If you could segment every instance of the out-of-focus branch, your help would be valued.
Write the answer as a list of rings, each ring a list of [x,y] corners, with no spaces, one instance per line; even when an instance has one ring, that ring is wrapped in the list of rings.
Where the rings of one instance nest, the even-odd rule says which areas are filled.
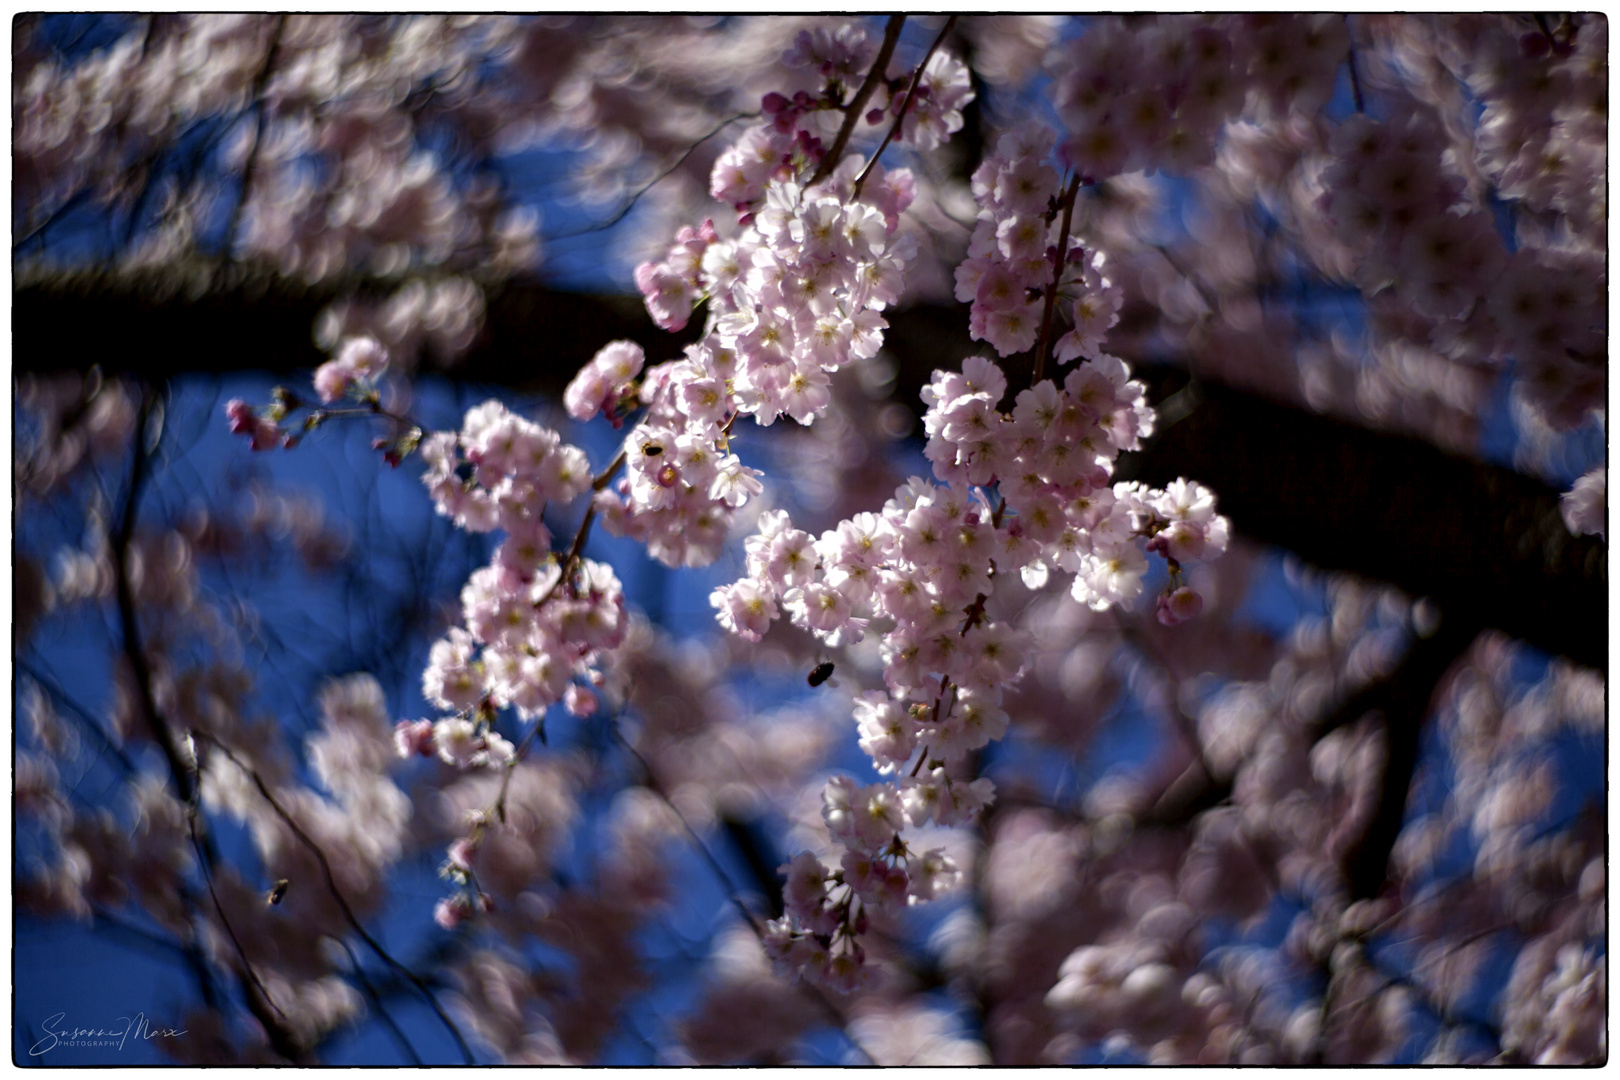
[[[1600,538],[1570,536],[1559,514],[1559,492],[1532,478],[1489,464],[1453,457],[1418,439],[1377,432],[1204,380],[1196,406],[1120,463],[1119,477],[1161,485],[1187,472],[1216,491],[1236,530],[1255,540],[1291,550],[1318,567],[1390,582],[1413,596],[1429,596],[1446,611],[1598,670],[1606,664],[1606,549]],[[240,284],[190,302],[175,279],[87,275],[25,284],[13,292],[14,355],[17,373],[74,369],[94,360],[109,373],[137,371],[148,377],[192,371],[309,369],[327,359],[312,344],[308,328],[337,287],[301,291],[245,270]],[[559,396],[570,377],[609,339],[624,338],[641,343],[651,359],[673,357],[702,330],[695,323],[676,336],[657,331],[637,298],[570,294],[531,284],[514,284],[490,295],[484,335],[466,356],[456,374],[469,380]],[[891,326],[884,345],[897,363],[896,399],[912,405],[935,368],[949,368],[974,352],[965,306],[916,306],[884,312]],[[547,349],[536,364],[533,329],[545,326]],[[135,339],[165,342],[156,354],[129,348]],[[1149,381],[1170,382],[1171,372],[1144,369]]]
[[[1401,831],[1424,726],[1438,683],[1476,637],[1479,630],[1458,619],[1443,619],[1440,628],[1428,638],[1419,639],[1393,676],[1380,682],[1377,694],[1356,694],[1352,708],[1373,704],[1382,714],[1387,752],[1379,779],[1380,793],[1374,817],[1346,855],[1345,866],[1352,901],[1377,897],[1386,880],[1390,855]],[[1326,721],[1336,726],[1348,719],[1348,710],[1340,709]]]
[[[1363,939],[1349,935],[1339,937],[1339,944],[1350,947],[1344,950],[1335,949],[1328,967],[1336,968],[1340,957],[1352,963],[1364,965],[1382,980],[1376,989],[1353,1002],[1335,1004],[1333,990],[1338,984],[1337,971],[1330,971],[1328,985],[1324,991],[1319,1029],[1321,1033],[1313,1064],[1335,1064],[1326,1060],[1326,1046],[1331,1030],[1331,1018],[1344,1010],[1358,1007],[1366,998],[1398,985],[1412,995],[1418,1005],[1448,1027],[1472,1027],[1485,1033],[1501,1048],[1503,1031],[1496,1024],[1484,1019],[1457,1015],[1430,994],[1428,989],[1411,975],[1391,970],[1378,954],[1368,950]]]
[[[1418,439],[1371,431],[1208,382],[1200,382],[1201,401],[1180,422],[1166,427],[1139,453],[1123,461],[1119,476],[1161,486],[1187,472],[1213,489],[1237,532],[1292,551],[1319,568],[1344,571],[1391,583],[1413,596],[1429,597],[1455,625],[1492,628],[1596,670],[1606,665],[1606,549],[1597,537],[1571,537],[1559,514],[1559,492],[1532,478],[1489,464],[1453,457]]]
[[[187,809],[188,831],[217,917],[236,953],[242,968],[242,985],[247,1006],[264,1029],[275,1052],[288,1062],[295,1065],[314,1064],[309,1055],[300,1049],[287,1029],[285,1015],[275,1003],[253,968],[239,939],[226,915],[215,888],[212,871],[212,855],[203,845],[197,830],[197,807],[195,801]]]
[[[264,91],[279,49],[287,17],[286,12],[276,15],[263,63],[256,75],[249,98],[249,107],[255,110],[254,132],[242,173],[240,188],[224,230],[219,260],[221,266],[231,261],[235,238],[242,213],[247,203],[255,177],[267,116],[268,105],[264,100]]]
[[[1365,105],[1361,83],[1357,67],[1354,34],[1350,27],[1350,13],[1345,13],[1343,17],[1349,49],[1347,61],[1354,105],[1357,113],[1365,113]]]
[[[94,712],[77,702],[58,682],[20,656],[14,660],[17,669],[49,695],[54,702],[66,706],[68,711],[78,720],[80,725],[96,737],[102,753],[110,755],[117,763],[126,777],[134,776],[139,770],[127,752],[96,721]]]
[[[349,957],[354,975],[371,1001],[377,1015],[387,1029],[408,1062],[417,1067],[423,1067],[424,1063],[393,1017],[388,1011],[378,990],[367,976],[356,954],[348,942],[338,939],[339,943]]]
[[[757,118],[761,113],[755,112],[732,115],[692,143],[675,161],[626,198],[619,210],[605,220],[567,232],[542,236],[542,242],[550,242],[582,236],[610,229],[624,219],[648,191],[681,167],[702,144],[728,126],[740,120]]]
[[[133,672],[140,707],[165,758],[180,801],[189,805],[195,798],[194,780],[190,769],[185,765],[172,731],[159,712],[153,695],[150,665],[143,646],[128,568],[129,550],[137,515],[141,492],[147,477],[149,429],[156,393],[148,386],[143,388],[142,401],[134,428],[131,475],[115,533],[110,544],[124,655]]]

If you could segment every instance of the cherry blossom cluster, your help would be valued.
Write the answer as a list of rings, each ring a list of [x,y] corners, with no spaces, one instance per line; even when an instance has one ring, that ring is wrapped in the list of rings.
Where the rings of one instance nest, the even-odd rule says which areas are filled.
[[[1397,290],[1402,304],[1430,323],[1429,338],[1435,348],[1457,359],[1501,360],[1510,356],[1525,368],[1525,387],[1546,419],[1558,428],[1574,427],[1602,403],[1602,341],[1606,326],[1601,248],[1573,240],[1525,236],[1510,254],[1488,205],[1467,190],[1467,177],[1455,165],[1440,117],[1430,105],[1397,99],[1387,120],[1354,114],[1332,132],[1319,202],[1336,238],[1354,258],[1354,278],[1369,297],[1383,293],[1386,303]],[[1524,60],[1527,66],[1547,65],[1545,60]]]
[[[438,754],[459,766],[499,763],[505,756],[479,727],[487,722],[489,709],[513,706],[524,719],[533,719],[566,695],[575,708],[588,709],[588,691],[571,687],[575,676],[590,682],[596,655],[625,639],[624,593],[611,567],[586,558],[561,563],[551,553],[551,534],[539,516],[545,504],[567,504],[592,485],[583,452],[562,443],[557,434],[490,402],[470,412],[460,440],[448,431],[428,438],[422,448],[430,469],[424,478],[440,512],[471,532],[502,528],[507,534],[488,565],[473,572],[462,591],[463,628],[458,627],[433,647],[423,679],[423,695],[441,709],[457,709],[457,716],[434,727],[433,741],[413,734],[409,750]],[[471,465],[471,478],[462,479],[462,467]]]
[[[1048,162],[1056,136],[1049,129],[1029,126],[1001,136],[995,154],[987,156],[972,176],[972,190],[980,209],[966,258],[955,270],[955,298],[972,304],[969,327],[973,339],[988,341],[1003,358],[1034,346],[1043,318],[1042,292],[1053,284],[1056,246],[1067,241],[1056,222],[1060,208],[1058,175]],[[1061,362],[1098,354],[1103,336],[1117,320],[1124,294],[1103,273],[1104,257],[1097,251],[1089,259],[1077,243],[1067,250],[1057,286],[1059,294],[1072,297],[1073,328],[1055,343],[1055,354]],[[1072,268],[1079,272],[1064,282]]]
[[[801,30],[781,59],[785,67],[815,71],[824,82],[819,97],[800,90],[790,98],[773,90],[761,99],[761,110],[770,120],[747,130],[741,138],[718,157],[711,173],[710,194],[715,199],[729,204],[745,219],[762,199],[771,180],[791,180],[806,167],[820,164],[825,150],[810,117],[821,110],[841,108],[844,94],[852,90],[870,64],[877,47],[860,24],[850,23],[835,28],[821,27]]]
[[[1159,492],[1130,482],[1109,486],[1115,456],[1151,431],[1152,413],[1122,361],[1105,355],[1077,366],[1059,389],[1050,379],[1022,392],[1010,417],[996,408],[1008,388],[1000,368],[986,358],[969,358],[960,373],[938,372],[925,392],[928,454],[944,487],[914,476],[878,514],[860,514],[815,540],[780,510],[761,514],[758,533],[746,541],[748,577],[711,594],[722,627],[756,642],[782,612],[831,647],[860,641],[871,627],[881,627],[886,690],[863,693],[855,706],[861,744],[880,772],[902,778],[859,788],[846,778],[831,780],[823,795],[825,821],[846,850],[841,869],[828,872],[810,855],[790,864],[791,898],[785,915],[770,926],[769,946],[782,968],[840,989],[859,984],[865,909],[931,897],[953,880],[955,869],[941,852],[914,854],[900,835],[905,826],[966,824],[993,795],[988,779],[962,783],[946,770],[1004,734],[1009,720],[1000,695],[1019,678],[1030,645],[1028,634],[984,615],[996,574],[1018,570],[1030,587],[1041,587],[1053,568],[1074,573],[1070,594],[1096,611],[1131,601],[1142,591],[1150,551],[1167,560],[1172,587],[1158,600],[1158,620],[1170,626],[1197,614],[1203,602],[1181,579],[1183,562],[1217,557],[1226,547],[1229,529],[1206,488],[1181,479]],[[984,488],[997,487],[995,506]]]
[[[566,505],[591,488],[592,480],[584,452],[561,441],[560,435],[491,401],[468,412],[461,433],[439,432],[422,441],[422,454],[429,467],[423,478],[440,513],[471,533],[502,529],[506,534],[489,564],[473,572],[462,592],[463,622],[432,646],[422,684],[428,702],[452,713],[436,720],[400,721],[394,734],[401,757],[432,756],[461,769],[509,769],[517,764],[515,747],[494,729],[498,709],[513,708],[524,721],[537,721],[558,700],[577,716],[595,712],[598,657],[622,644],[629,625],[622,588],[611,567],[585,558],[559,558],[550,551],[551,536],[541,517],[547,504]],[[444,874],[461,888],[439,903],[434,918],[448,930],[491,905],[473,871],[473,861],[492,821],[492,810],[469,819],[470,831],[450,844]]]
[[[929,440],[925,451],[941,480],[966,484],[996,484],[1003,505],[997,519],[1011,511],[997,544],[998,572],[1018,569],[1031,587],[1040,587],[1053,567],[1073,573],[1072,597],[1098,611],[1135,598],[1149,563],[1135,540],[1148,537],[1145,550],[1165,557],[1176,591],[1159,608],[1160,621],[1179,622],[1199,610],[1195,595],[1181,591],[1180,563],[1219,556],[1228,542],[1228,522],[1214,513],[1213,495],[1193,481],[1178,480],[1163,492],[1132,483],[1109,485],[1114,458],[1152,432],[1153,412],[1122,361],[1102,353],[1072,370],[1060,387],[1050,379],[1020,393],[1010,416],[995,408],[1007,385],[998,367],[980,357],[965,361],[960,376],[938,372],[923,394],[930,407],[924,418]]]
[[[639,266],[635,274],[656,322],[671,329],[684,325],[696,300],[707,300],[707,333],[682,359],[647,371],[635,396],[649,411],[625,441],[627,475],[614,490],[598,495],[597,506],[609,531],[644,541],[655,558],[669,565],[704,565],[717,557],[733,513],[761,488],[755,474],[730,451],[729,430],[739,414],[768,427],[783,413],[806,425],[831,403],[829,376],[847,363],[875,356],[887,324],[880,312],[899,298],[915,244],[896,230],[913,193],[909,173],[873,170],[859,200],[852,194],[857,162],[851,158],[822,183],[805,188],[794,181],[772,181],[755,219],[736,240],[721,240],[711,224],[682,231],[666,262]],[[623,343],[610,346],[579,374],[564,395],[573,416],[583,419],[601,412],[612,418],[637,367]]]
[[[718,158],[711,174],[710,195],[733,206],[744,222],[757,209],[772,180],[789,180],[821,162],[826,152],[815,115],[845,109],[844,99],[869,64],[876,47],[859,24],[848,24],[835,28],[819,27],[801,31],[782,59],[785,67],[812,70],[825,80],[819,97],[800,90],[790,98],[775,92],[763,96],[761,108],[770,121],[751,128]],[[974,98],[967,66],[945,52],[930,55],[911,93],[909,73],[878,83],[877,91],[888,96],[887,104],[874,104],[863,118],[867,124],[897,123],[896,140],[925,151],[934,149],[963,127],[962,108]]]
[[[436,756],[456,768],[511,770],[517,750],[493,728],[498,710],[510,707],[531,721],[560,699],[578,716],[596,710],[597,657],[621,644],[627,629],[622,590],[610,567],[576,556],[556,558],[542,512],[596,488],[590,520],[599,515],[610,532],[635,537],[667,565],[703,565],[718,556],[733,512],[763,487],[730,449],[731,426],[744,413],[767,426],[784,412],[805,424],[830,404],[829,374],[852,360],[871,358],[882,342],[883,308],[899,299],[914,242],[898,234],[899,218],[915,194],[910,175],[848,159],[824,181],[805,188],[798,175],[820,159],[814,141],[800,140],[808,153],[774,163],[737,239],[723,240],[711,222],[682,229],[666,261],[637,268],[636,279],[659,326],[678,330],[700,300],[708,303],[706,335],[681,358],[648,368],[642,348],[624,340],[607,345],[582,369],[565,392],[566,409],[579,421],[601,415],[620,428],[636,410],[646,410],[623,444],[624,476],[611,491],[592,479],[584,453],[494,400],[468,412],[461,431],[403,435],[429,466],[423,478],[439,513],[470,532],[506,532],[489,565],[474,572],[462,592],[463,622],[433,646],[423,680],[424,696],[450,716],[398,723],[394,737],[400,756]],[[355,337],[316,373],[316,392],[324,403],[349,393],[378,406],[374,385],[389,356],[373,337]],[[471,819],[471,831],[452,842],[443,873],[461,888],[440,904],[435,919],[447,929],[490,907],[472,866],[494,810]],[[261,443],[282,437],[278,422],[301,403],[282,390],[263,419],[239,401],[228,407],[233,427]],[[766,103],[778,135],[815,109],[803,95],[791,101],[779,95]],[[917,865],[920,896],[951,871],[941,855],[923,855]],[[949,65],[935,65],[939,102],[960,104]],[[856,46],[810,35],[805,55]],[[948,123],[947,109],[935,108],[920,133]],[[843,90],[830,75],[827,96],[835,109]]]
[[[845,994],[869,983],[872,976],[860,938],[869,928],[870,913],[892,914],[909,904],[927,902],[956,888],[962,876],[957,864],[943,848],[915,849],[899,834],[906,826],[933,823],[945,827],[970,824],[993,796],[993,783],[983,778],[966,783],[949,779],[940,765],[924,776],[863,786],[842,775],[828,782],[823,792],[823,817],[833,838],[845,845],[838,869],[829,869],[811,852],[802,852],[779,869],[785,876],[784,915],[767,923],[763,944],[777,971]],[[906,722],[892,714],[898,707],[882,692],[868,692],[857,701],[863,732],[881,741],[905,730]],[[982,703],[964,707],[960,732],[985,719]],[[968,737],[980,747],[990,740]],[[1005,729],[1005,713],[1000,713],[999,728]],[[951,758],[962,756],[945,748]]]
[[[898,84],[891,84],[888,111],[900,119],[899,139],[924,151],[934,149],[963,126],[961,109],[973,99],[971,77],[965,65],[951,54],[941,52],[933,55],[925,66],[909,105],[906,104],[906,91]],[[867,116],[869,122],[878,123],[881,116],[875,111]]]
[[[1348,37],[1340,15],[1252,15],[1205,17],[1167,16],[1139,29],[1118,18],[1095,19],[1069,47],[1055,95],[1059,114],[1070,133],[1062,148],[1067,162],[1093,183],[1123,173],[1164,168],[1186,173],[1213,160],[1215,141],[1226,121],[1242,110],[1249,94],[1281,116],[1292,108],[1311,113],[1327,101],[1348,51]]]
[[[564,397],[573,416],[583,419],[601,412],[622,428],[626,410],[647,403],[650,407],[626,439],[622,456],[627,470],[616,489],[597,494],[594,506],[610,533],[629,536],[647,545],[650,554],[668,566],[705,565],[717,557],[725,539],[733,510],[762,489],[756,473],[730,452],[727,432],[736,412],[724,367],[714,364],[710,348],[694,345],[682,360],[656,366],[635,383],[645,359],[640,347],[630,342],[615,342],[603,348],[569,385]]]
[[[461,432],[436,432],[421,441],[421,455],[428,468],[423,478],[439,514],[451,518],[457,526],[472,532],[489,532],[499,527],[509,534],[492,564],[506,571],[505,582],[531,578],[549,555],[550,534],[540,517],[547,504],[567,504],[592,485],[588,459],[579,448],[563,443],[558,433],[519,416],[492,399],[466,413]]]

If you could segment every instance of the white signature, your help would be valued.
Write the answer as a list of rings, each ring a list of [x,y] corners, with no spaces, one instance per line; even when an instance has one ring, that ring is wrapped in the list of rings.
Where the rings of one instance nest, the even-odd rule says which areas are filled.
[[[72,1043],[90,1039],[118,1040],[118,1049],[123,1049],[126,1039],[132,1036],[137,1039],[168,1038],[186,1034],[185,1030],[153,1026],[143,1013],[117,1018],[124,1026],[120,1028],[94,1028],[64,1027],[65,1012],[59,1012],[47,1018],[42,1026],[47,1035],[28,1050],[31,1056],[38,1056],[55,1048],[62,1042]]]

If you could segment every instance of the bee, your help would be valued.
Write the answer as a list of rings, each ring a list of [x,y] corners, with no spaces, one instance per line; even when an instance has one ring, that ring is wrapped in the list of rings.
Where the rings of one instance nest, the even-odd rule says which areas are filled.
[[[646,442],[641,448],[643,455],[649,457],[656,457],[662,454],[664,449],[661,445],[655,442]]]
[[[830,661],[822,661],[809,674],[807,678],[808,685],[812,687],[818,687],[827,681],[832,675],[834,671],[834,663]]]
[[[267,906],[276,906],[281,903],[287,891],[289,884],[288,879],[279,879],[267,894],[266,901]]]

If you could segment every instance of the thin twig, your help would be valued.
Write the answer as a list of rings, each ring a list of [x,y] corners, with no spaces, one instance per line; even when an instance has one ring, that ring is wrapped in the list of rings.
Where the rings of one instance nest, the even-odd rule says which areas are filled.
[[[1111,608],[1113,620],[1123,639],[1159,667],[1169,683],[1167,708],[1178,733],[1209,783],[1218,784],[1224,782],[1209,762],[1194,718],[1181,707],[1179,692],[1180,680],[1170,674],[1168,665],[1148,637],[1122,616],[1119,607]]]
[[[724,887],[730,901],[757,935],[763,938],[764,930],[757,917],[741,900],[736,886],[679,809],[663,792],[649,763],[624,736],[616,723],[610,722],[609,726],[615,738],[638,763],[646,778],[646,786],[663,800],[677,818],[697,851]]]
[[[731,903],[735,906],[757,938],[763,943],[765,932],[757,917],[741,900],[736,886],[679,809],[662,789],[649,763],[624,736],[616,723],[609,721],[609,726],[615,738],[639,764],[646,778],[646,787],[662,800],[680,822],[695,848],[723,886]],[[838,1025],[847,1040],[873,1064],[877,1064],[877,1059],[848,1030],[848,1020],[821,988],[805,982],[804,986]]]
[[[835,169],[845,150],[855,126],[863,114],[864,107],[880,82],[884,81],[888,64],[893,55],[906,15],[891,15],[886,25],[884,38],[878,53],[865,79],[854,97],[844,108],[845,117],[831,147],[808,182],[812,185],[826,178]]]
[[[1339,943],[1352,945],[1353,958],[1383,980],[1381,984],[1355,1001],[1334,1009],[1334,1013],[1352,1008],[1392,987],[1399,986],[1411,993],[1418,1005],[1448,1027],[1473,1027],[1487,1034],[1501,1047],[1503,1036],[1503,1030],[1489,1020],[1456,1014],[1447,1006],[1433,997],[1427,989],[1411,976],[1389,968],[1375,955],[1366,949],[1364,942],[1350,934],[1339,937]],[[1328,998],[1325,993],[1320,1030],[1318,1053],[1325,1060],[1329,1033],[1328,1022],[1329,1012],[1327,1006]],[[1330,977],[1329,991],[1333,988]]]
[[[631,195],[620,209],[611,217],[601,222],[568,232],[543,236],[542,241],[549,242],[573,238],[607,230],[622,221],[649,190],[679,169],[700,146],[728,126],[738,121],[758,117],[761,113],[756,112],[742,113],[731,116],[690,145],[672,164]]]
[[[220,268],[231,261],[235,237],[243,210],[248,200],[256,169],[267,116],[267,106],[263,94],[279,48],[287,17],[285,12],[277,15],[263,63],[256,74],[250,97],[251,107],[255,108],[255,123],[252,141],[244,166],[241,184],[223,235],[219,263]]]
[[[593,499],[562,563],[561,572],[543,596],[533,604],[537,610],[550,600],[557,590],[570,576],[578,561],[596,515],[596,507]],[[627,459],[627,452],[622,449],[604,471],[592,480],[592,492],[599,492],[603,490]]]
[[[954,26],[958,16],[953,14],[948,19],[919,62],[914,72],[900,110],[881,143],[871,156],[853,183],[852,196],[858,199],[865,181],[884,151],[900,130],[928,63],[936,50]]]
[[[86,186],[76,190],[64,199],[60,204],[41,220],[25,232],[12,243],[14,252],[18,251],[26,244],[45,231],[74,209],[89,199],[94,192]]]
[[[1152,246],[1180,276],[1195,288],[1210,310],[1210,315],[1219,310],[1220,306],[1219,298],[1202,278],[1192,273],[1173,250],[1166,245],[1156,244]]]
[[[219,920],[234,948],[242,968],[244,978],[258,994],[257,1000],[252,994],[244,995],[249,1009],[266,1029],[272,1044],[280,1054],[290,1062],[298,1064],[304,1055],[300,1053],[292,1036],[285,1026],[287,1018],[274,1001],[255,971],[221,904],[215,888],[211,867],[212,860],[202,844],[197,831],[197,807],[194,801],[187,809],[188,831],[199,862],[208,891]],[[265,1004],[282,1020],[278,1024],[265,1013]]]
[[[362,965],[349,943],[339,938],[337,940],[349,957],[354,974],[375,1006],[378,1015],[402,1050],[404,1055],[413,1066],[421,1067],[425,1064],[396,1022],[384,1006],[381,996],[364,972]]]
[[[211,861],[206,855],[196,829],[196,807],[188,808],[188,830],[199,861],[207,888],[220,921],[237,954],[247,978],[258,991],[263,1000],[285,1022],[287,1018],[275,1003],[254,970],[224,911],[216,891],[210,866]]]
[[[168,939],[153,931],[128,922],[99,905],[91,905],[90,912],[94,924],[102,925],[139,943],[153,955],[166,955],[171,951],[185,957],[189,954],[186,945],[180,941]]]
[[[505,805],[512,775],[536,737],[542,730],[545,718],[541,716],[516,748],[512,757],[504,766],[502,779],[495,803],[492,810],[502,823],[506,821]],[[484,815],[487,821],[489,812]]]
[[[57,682],[18,656],[15,660],[17,670],[37,684],[54,699],[67,707],[79,720],[80,724],[96,735],[105,750],[111,751],[126,775],[132,775],[139,771],[126,751],[96,723],[90,710],[80,704],[72,697]]]

